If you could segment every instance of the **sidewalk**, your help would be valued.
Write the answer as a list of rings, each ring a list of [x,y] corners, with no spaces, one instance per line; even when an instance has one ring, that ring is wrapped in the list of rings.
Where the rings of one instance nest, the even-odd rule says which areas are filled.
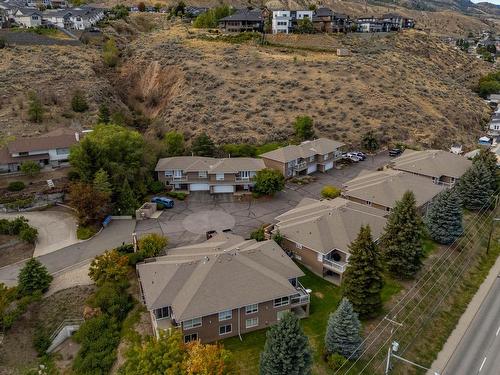
[[[478,290],[470,302],[466,310],[460,319],[457,325],[446,342],[443,348],[438,355],[437,359],[433,363],[431,367],[432,370],[428,371],[426,375],[435,375],[435,370],[440,374],[445,368],[465,334],[467,330],[480,308],[483,302],[494,283],[500,272],[500,256],[491,269],[487,277]]]

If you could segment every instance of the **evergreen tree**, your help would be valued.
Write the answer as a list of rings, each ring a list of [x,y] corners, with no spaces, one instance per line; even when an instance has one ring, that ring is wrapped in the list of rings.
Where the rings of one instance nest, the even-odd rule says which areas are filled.
[[[403,196],[401,200],[396,203],[388,218],[384,234],[381,241],[383,252],[383,256],[389,271],[392,275],[401,278],[412,278],[420,269],[422,264],[421,260],[422,256],[422,240],[423,222],[417,210],[415,197],[412,191],[407,191]]]
[[[379,150],[379,143],[375,136],[374,136],[373,132],[370,131],[364,135],[361,142],[362,143],[362,147],[367,151],[371,153],[374,153],[378,148]]]
[[[449,244],[456,240],[463,232],[462,221],[462,209],[460,199],[456,189],[449,189],[441,192],[433,201],[432,205],[428,211],[425,220],[429,234],[434,241],[443,244]]]
[[[488,203],[493,193],[492,186],[492,177],[490,172],[483,162],[478,161],[474,163],[465,173],[461,178],[458,185],[461,196],[462,203],[464,207],[470,210],[479,210]]]
[[[347,298],[343,298],[339,306],[335,312],[330,314],[328,321],[325,339],[325,346],[326,350],[329,354],[333,353],[337,353],[347,358],[357,358],[359,354],[359,347],[362,341],[360,334],[361,324],[358,318],[358,314],[354,310],[352,305]]]
[[[379,253],[371,235],[371,231],[369,226],[362,226],[356,240],[352,242],[349,248],[351,254],[347,268],[344,273],[343,282],[344,289],[343,294],[352,304],[355,311],[363,318],[369,318],[377,315],[382,307],[381,294],[381,290],[383,286],[383,270]]]
[[[49,287],[52,280],[52,276],[48,272],[45,266],[40,263],[36,258],[30,258],[20,272],[18,278],[18,290],[19,294],[23,296],[32,294],[39,291],[43,292],[47,291]]]
[[[192,144],[192,151],[195,155],[200,156],[213,157],[215,153],[215,146],[213,141],[206,133],[202,133],[197,137],[195,138]]]
[[[478,154],[474,157],[473,162],[474,164],[479,163],[483,163],[489,171],[491,176],[491,188],[494,193],[498,189],[497,173],[497,159],[494,153],[488,149],[482,148]]]
[[[75,91],[72,98],[71,103],[72,110],[75,112],[85,112],[89,107],[85,98],[82,92],[80,91]]]
[[[135,211],[139,205],[137,200],[133,192],[127,179],[124,179],[123,185],[120,191],[117,203],[117,209],[120,215],[134,215]]]
[[[109,109],[107,105],[103,103],[103,104],[100,105],[99,110],[98,119],[98,123],[104,124],[108,124],[110,121],[110,113]]]
[[[299,324],[298,318],[292,313],[289,312],[284,314],[279,323],[271,327],[266,334],[266,342],[263,351],[260,356],[260,375],[280,375],[284,374],[291,375],[303,375],[310,374],[312,362],[312,357],[308,339],[303,332]]]
[[[104,169],[100,168],[96,173],[94,177],[93,184],[94,191],[95,190],[103,193],[107,193],[111,194],[112,190],[112,189],[111,185],[109,181],[109,177],[107,173]]]
[[[183,155],[185,151],[184,136],[180,133],[175,131],[171,131],[166,133],[164,137],[164,141],[166,148],[166,154],[168,157],[179,156]]]

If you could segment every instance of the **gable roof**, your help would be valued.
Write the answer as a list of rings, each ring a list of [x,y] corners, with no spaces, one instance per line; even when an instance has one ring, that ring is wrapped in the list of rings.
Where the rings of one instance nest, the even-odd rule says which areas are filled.
[[[322,155],[336,151],[346,144],[325,138],[318,138],[318,139],[303,142],[299,145],[290,145],[262,154],[261,157],[285,163],[300,158],[307,158],[314,155]]]
[[[158,160],[155,171],[176,170],[182,170],[185,172],[207,171],[209,173],[237,173],[240,171],[258,171],[265,168],[263,160],[256,158],[239,157],[237,158],[217,158],[194,156],[180,156],[178,157],[163,158]]]
[[[396,201],[400,200],[406,191],[412,191],[415,196],[417,207],[419,207],[430,201],[440,192],[445,189],[445,186],[434,183],[428,178],[400,171],[388,169],[387,170],[364,174],[347,182],[343,186],[344,190],[342,194],[347,197],[353,197],[361,200],[378,204],[386,207],[393,208]]]
[[[427,176],[439,178],[443,176],[449,176],[457,179],[461,177],[472,164],[472,162],[464,157],[453,153],[441,150],[435,150],[417,151],[406,149],[400,157],[396,158],[391,164],[394,169],[420,174]]]
[[[255,10],[241,9],[243,10],[238,10],[233,14],[220,19],[219,22],[222,21],[263,21],[262,12],[259,10]]]
[[[42,151],[60,148],[67,148],[76,143],[77,143],[76,135],[74,132],[70,133],[60,133],[52,135],[49,134],[38,137],[24,138],[20,138],[8,143],[6,147],[11,154],[14,154],[24,152]]]
[[[275,227],[284,237],[318,252],[327,254],[335,248],[349,254],[349,244],[356,239],[362,225],[369,225],[374,239],[378,239],[382,233],[386,222],[384,211],[341,198],[321,201],[305,197],[295,208],[277,217],[278,222]]]
[[[274,241],[257,242],[253,240],[245,240],[241,237],[229,234],[220,234],[203,243],[169,250],[168,254],[137,266],[146,304],[149,310],[167,306],[171,306],[175,319],[179,322],[228,310],[296,294],[296,290],[287,279],[305,275]]]
[[[16,16],[30,16],[34,14],[42,16],[41,15],[43,14],[35,8],[18,8],[14,14]]]

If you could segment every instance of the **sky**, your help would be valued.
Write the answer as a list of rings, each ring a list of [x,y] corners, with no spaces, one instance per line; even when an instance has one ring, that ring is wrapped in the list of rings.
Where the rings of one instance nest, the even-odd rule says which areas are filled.
[[[485,1],[493,4],[500,5],[500,0],[470,0],[474,3],[483,2]]]

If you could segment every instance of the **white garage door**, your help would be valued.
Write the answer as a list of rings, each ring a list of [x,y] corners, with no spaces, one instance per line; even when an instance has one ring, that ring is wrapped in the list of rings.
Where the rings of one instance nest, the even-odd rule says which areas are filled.
[[[213,193],[233,193],[234,191],[234,186],[228,185],[221,185],[217,186],[214,186],[213,191]]]
[[[190,184],[189,190],[192,191],[209,191],[210,189],[210,188],[209,184]]]
[[[325,170],[329,170],[333,168],[333,161],[326,163],[325,166]]]
[[[312,165],[307,168],[307,174],[312,174],[310,173],[316,172],[317,168],[317,165],[315,164]]]

